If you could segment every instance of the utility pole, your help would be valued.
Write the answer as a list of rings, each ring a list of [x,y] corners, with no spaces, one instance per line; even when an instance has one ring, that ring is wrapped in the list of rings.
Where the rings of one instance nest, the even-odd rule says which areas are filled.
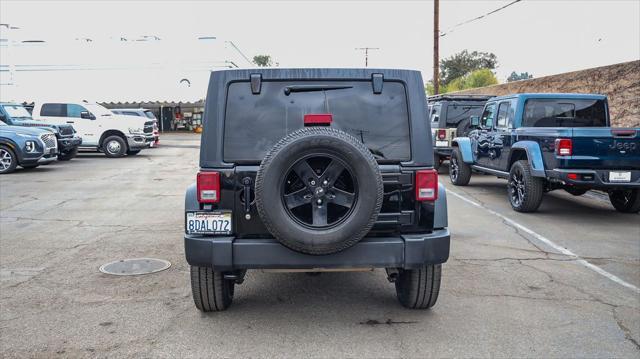
[[[355,50],[365,51],[365,67],[368,67],[368,54],[369,50],[378,50],[381,48],[367,47],[364,47],[360,48],[355,48]]]
[[[439,94],[439,39],[440,35],[439,30],[439,0],[434,0],[434,38],[433,61],[433,76],[434,90],[434,94]]]

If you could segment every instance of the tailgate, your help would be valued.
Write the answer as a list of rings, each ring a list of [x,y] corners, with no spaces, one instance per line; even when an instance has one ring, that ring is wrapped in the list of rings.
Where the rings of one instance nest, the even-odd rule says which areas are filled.
[[[640,169],[640,130],[629,128],[615,128],[595,127],[593,128],[572,128],[572,134],[573,156],[561,167],[570,168],[609,169]]]

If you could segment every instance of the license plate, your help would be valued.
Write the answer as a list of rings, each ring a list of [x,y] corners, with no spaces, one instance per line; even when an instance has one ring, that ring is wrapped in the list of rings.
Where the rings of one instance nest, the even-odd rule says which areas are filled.
[[[227,234],[231,233],[232,223],[230,212],[187,212],[186,217],[185,230],[187,234]]]
[[[56,149],[55,148],[51,148],[49,151],[49,154],[54,154],[56,153]]]
[[[622,172],[616,171],[610,171],[609,174],[609,181],[612,182],[630,182],[631,180],[631,172],[627,171]]]
[[[448,141],[436,141],[436,147],[447,147],[449,145]]]

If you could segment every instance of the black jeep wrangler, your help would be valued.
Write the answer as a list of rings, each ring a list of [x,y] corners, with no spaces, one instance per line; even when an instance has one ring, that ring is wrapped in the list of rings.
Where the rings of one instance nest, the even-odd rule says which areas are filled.
[[[187,189],[185,201],[185,252],[191,271],[192,292],[196,307],[203,311],[222,311],[232,303],[235,284],[242,283],[247,269],[317,271],[385,268],[389,281],[394,282],[399,301],[407,308],[429,308],[436,303],[440,286],[441,266],[449,257],[450,238],[447,222],[446,194],[433,167],[433,152],[422,79],[419,71],[366,69],[257,69],[216,71],[211,73],[205,111],[197,182]]]

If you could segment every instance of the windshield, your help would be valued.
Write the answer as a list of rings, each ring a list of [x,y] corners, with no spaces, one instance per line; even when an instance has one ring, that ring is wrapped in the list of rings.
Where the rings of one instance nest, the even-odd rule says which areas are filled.
[[[570,99],[528,99],[525,104],[522,127],[607,127],[606,105],[604,100]]]
[[[381,94],[373,94],[371,81],[264,81],[260,95],[252,94],[249,82],[236,82],[229,86],[226,107],[224,142],[224,157],[226,161],[233,162],[241,161],[254,162],[262,160],[266,154],[277,142],[288,134],[304,127],[304,114],[332,114],[331,127],[346,132],[361,141],[379,161],[405,161],[410,159],[409,115],[404,84],[385,80]]]
[[[114,114],[106,108],[98,104],[94,104],[88,103],[87,104],[83,104],[84,107],[95,116],[97,117],[104,116],[111,116]]]
[[[156,118],[153,112],[149,110],[145,110],[144,112],[147,118],[152,119],[156,119]]]
[[[31,115],[23,106],[19,105],[2,105],[2,106],[4,110],[8,115],[11,119],[22,120],[30,120],[32,119]]]

